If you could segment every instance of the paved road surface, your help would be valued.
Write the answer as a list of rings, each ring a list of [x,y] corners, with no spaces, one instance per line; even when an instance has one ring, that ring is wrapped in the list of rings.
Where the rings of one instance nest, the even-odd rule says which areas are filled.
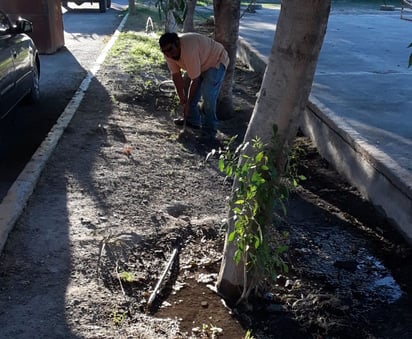
[[[20,106],[11,114],[7,117],[7,121],[1,121],[0,130],[0,136],[7,139],[7,143],[0,142],[0,253],[5,243],[8,234],[13,227],[28,199],[34,189],[41,172],[59,137],[70,120],[90,81],[93,73],[97,68],[100,62],[99,57],[109,45],[108,43],[123,17],[122,11],[126,6],[128,0],[117,0],[112,2],[112,8],[105,13],[100,13],[96,4],[73,5],[73,9],[65,13],[63,17],[65,31],[65,47],[51,55],[41,55],[41,61],[42,73],[41,77],[42,95],[40,104],[34,107]]]
[[[377,10],[356,11],[332,11],[320,56],[311,95],[309,108],[302,124],[306,134],[310,135],[325,158],[369,199],[391,219],[408,241],[412,242],[412,72],[407,66],[410,50],[406,49],[412,40],[412,22],[400,19],[399,11],[386,12]],[[244,42],[245,54],[256,69],[264,69],[272,45],[279,10],[261,9],[252,14],[248,12],[241,20],[240,35]]]
[[[120,22],[123,11],[127,6],[128,0],[118,0],[112,2],[112,8],[105,13],[100,13],[97,4],[86,3],[80,6],[70,3],[70,11],[63,9],[64,36],[65,46],[54,54],[40,56],[41,64],[41,75],[40,79],[41,95],[40,103],[34,106],[26,105],[20,105],[4,119],[0,121],[0,203],[17,177],[52,127],[70,100],[89,70],[91,69],[100,53]]]

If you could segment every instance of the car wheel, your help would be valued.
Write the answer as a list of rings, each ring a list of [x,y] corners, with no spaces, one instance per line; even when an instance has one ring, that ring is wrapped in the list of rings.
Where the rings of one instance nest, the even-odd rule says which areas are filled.
[[[107,0],[100,0],[99,3],[99,8],[100,12],[102,12],[103,13],[107,11]]]
[[[27,103],[33,104],[37,103],[40,99],[40,79],[39,72],[37,64],[35,64],[33,68],[33,73],[31,89],[30,91],[25,98]]]
[[[111,8],[111,0],[107,0],[107,8]]]

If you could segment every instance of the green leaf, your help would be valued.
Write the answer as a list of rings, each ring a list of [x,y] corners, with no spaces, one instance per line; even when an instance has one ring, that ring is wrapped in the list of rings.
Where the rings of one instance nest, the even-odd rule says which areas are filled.
[[[238,207],[236,207],[231,210],[236,214],[239,214],[243,211]]]
[[[239,250],[237,250],[234,255],[234,258],[233,258],[236,264],[239,264],[240,260],[241,262],[242,252]]]
[[[277,249],[277,251],[276,249],[277,254],[285,253],[283,252],[287,251],[288,247],[287,245],[280,245]]]
[[[259,237],[255,237],[255,240],[254,245],[255,249],[258,249],[261,243]]]
[[[236,234],[236,232],[234,231],[230,233],[228,237],[228,242],[232,242],[235,238]]]
[[[255,186],[259,186],[265,183],[267,181],[257,172],[255,172],[252,176],[251,181],[254,185]]]
[[[218,166],[219,169],[222,173],[224,170],[225,166],[224,159],[222,157],[219,159]]]
[[[229,165],[226,169],[226,176],[231,177],[232,177],[233,172],[233,168],[230,166]]]
[[[242,166],[241,171],[241,173],[247,173],[249,169],[249,165],[250,164],[246,163]]]
[[[264,152],[262,151],[258,153],[255,158],[256,163],[260,162],[264,156]]]

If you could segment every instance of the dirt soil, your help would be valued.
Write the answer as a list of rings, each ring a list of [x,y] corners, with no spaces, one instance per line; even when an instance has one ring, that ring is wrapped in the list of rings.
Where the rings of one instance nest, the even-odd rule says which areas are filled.
[[[218,272],[222,253],[227,202],[231,187],[218,170],[216,158],[205,163],[206,154],[221,143],[203,140],[199,132],[188,130],[184,138],[179,138],[179,130],[173,124],[169,97],[159,89],[159,83],[168,77],[166,68],[154,69],[149,73],[126,75],[118,66],[106,64],[92,83],[80,108],[67,129],[49,162],[27,207],[11,234],[0,259],[0,338],[243,338],[247,330],[256,338],[412,338],[412,254],[410,248],[383,217],[332,169],[318,154],[307,138],[300,136],[296,140],[301,154],[299,171],[307,177],[288,202],[288,214],[280,228],[289,232],[288,274],[280,274],[276,283],[252,300],[249,308],[228,309],[212,288]],[[220,136],[243,135],[255,101],[260,78],[240,66],[236,71],[234,93],[235,118],[221,123]],[[151,306],[147,303],[176,247],[177,255]]]

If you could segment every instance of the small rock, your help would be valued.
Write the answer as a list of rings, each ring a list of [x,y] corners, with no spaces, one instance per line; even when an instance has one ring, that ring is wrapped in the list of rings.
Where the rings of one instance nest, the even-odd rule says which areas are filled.
[[[272,292],[269,292],[265,293],[263,297],[265,300],[272,301],[274,298],[274,294]]]
[[[208,306],[208,302],[207,301],[203,301],[202,300],[201,305],[203,308],[207,308]]]
[[[201,331],[200,327],[196,327],[192,328],[192,333],[200,333]]]
[[[284,288],[291,289],[293,286],[294,282],[292,280],[288,279],[288,281],[287,279],[284,286],[286,287]]]
[[[197,282],[207,284],[214,282],[217,278],[217,274],[215,273],[207,274],[201,273],[198,278],[197,281]]]

